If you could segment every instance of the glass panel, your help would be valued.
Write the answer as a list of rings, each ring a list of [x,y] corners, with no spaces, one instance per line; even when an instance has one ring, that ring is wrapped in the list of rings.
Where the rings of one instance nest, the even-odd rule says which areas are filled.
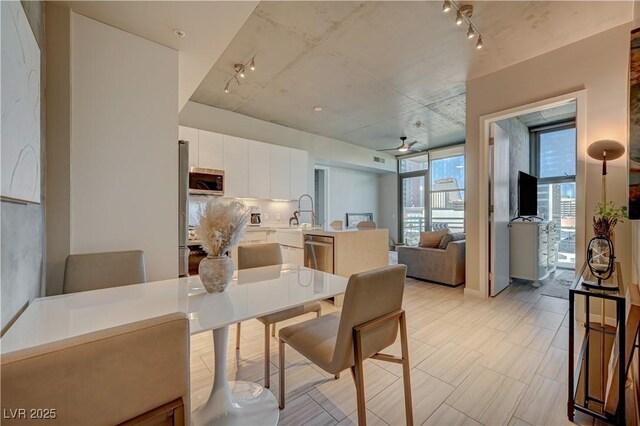
[[[465,170],[464,168],[465,164],[464,154],[456,156],[438,159],[431,161],[431,191],[436,191],[462,189],[464,188]]]
[[[545,132],[539,134],[539,151],[540,178],[576,176],[576,128],[563,129],[565,130]]]
[[[575,268],[576,220],[576,185],[574,181],[568,183],[555,183],[538,185],[538,209],[540,217],[546,220],[552,220],[556,225],[556,239],[559,243],[558,258],[558,267]]]
[[[402,235],[404,243],[408,245],[418,245],[420,238],[420,232],[425,230],[426,212],[424,204],[425,200],[425,176],[416,176],[418,177],[402,178],[402,217],[403,229]]]
[[[404,173],[423,170],[428,170],[428,153],[423,155],[416,156],[409,158],[399,160],[399,173]]]
[[[430,197],[431,229],[433,230],[448,229],[452,232],[464,232],[464,191],[461,190],[457,191],[451,191],[433,192]]]

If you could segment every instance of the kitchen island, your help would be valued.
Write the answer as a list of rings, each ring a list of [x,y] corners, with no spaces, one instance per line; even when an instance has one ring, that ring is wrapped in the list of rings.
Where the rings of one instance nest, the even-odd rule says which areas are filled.
[[[315,237],[332,240],[333,246],[333,270],[328,272],[347,278],[356,273],[388,266],[389,236],[388,229],[357,230],[353,229],[340,230],[326,229],[309,229],[302,231],[307,241],[311,240]],[[310,262],[308,244],[305,248],[305,266]],[[339,296],[334,299],[335,306],[341,306],[344,296]],[[314,267],[310,263],[308,267]]]

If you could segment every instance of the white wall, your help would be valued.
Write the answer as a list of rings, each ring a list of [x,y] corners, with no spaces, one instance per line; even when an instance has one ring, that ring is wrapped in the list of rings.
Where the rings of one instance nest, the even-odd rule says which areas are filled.
[[[327,220],[328,224],[334,220],[342,220],[345,227],[346,225],[346,213],[373,213],[375,222],[379,222],[378,205],[378,175],[374,173],[335,167],[331,167],[329,173],[329,216]]]
[[[631,24],[620,26],[471,81],[467,83],[466,139],[467,159],[466,179],[467,261],[467,289],[476,290],[480,289],[479,275],[480,267],[477,256],[470,255],[488,248],[479,246],[479,227],[487,225],[479,223],[480,190],[483,183],[478,179],[482,164],[479,128],[481,116],[524,105],[581,89],[586,89],[586,133],[587,145],[600,139],[615,139],[626,145],[628,140],[627,110],[628,106],[627,85],[628,81],[629,36]],[[626,205],[628,196],[627,181],[627,156],[610,163],[608,179],[608,198],[619,205]],[[595,161],[587,160],[586,207],[587,239],[593,234],[590,225],[593,211],[600,198],[600,165]],[[632,253],[631,234],[631,225],[627,222],[616,227],[616,249],[623,267],[623,276],[630,277],[632,258],[638,252]],[[578,158],[586,158],[586,152],[578,152]]]
[[[56,190],[70,193],[69,222],[69,252],[76,253],[142,248],[146,255],[148,280],[159,280],[177,276],[177,161],[178,118],[176,108],[178,93],[178,56],[176,51],[71,12],[71,95],[70,183],[51,181]],[[48,293],[53,294],[61,290],[61,277],[50,277]]]

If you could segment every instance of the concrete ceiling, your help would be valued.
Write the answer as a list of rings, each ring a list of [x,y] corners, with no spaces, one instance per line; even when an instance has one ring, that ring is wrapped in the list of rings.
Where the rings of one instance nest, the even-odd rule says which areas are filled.
[[[517,117],[524,125],[530,128],[553,124],[568,120],[575,119],[576,117],[576,102],[570,102],[570,103],[552,108],[547,109],[526,114]]]
[[[456,27],[452,14],[442,15],[440,2],[262,2],[253,12],[195,92],[190,100],[374,149],[392,148],[402,134],[418,141],[421,150],[463,141],[465,136],[465,81],[470,80],[632,20],[632,2],[501,2],[476,2],[473,21],[483,34],[485,48],[478,52],[465,36],[466,28]],[[230,95],[223,92],[226,81],[233,76],[233,64],[248,61],[255,53],[257,70],[248,74],[239,87],[232,86]],[[314,106],[324,107],[322,112],[313,111]]]
[[[205,76],[256,7],[259,1],[80,1],[55,1],[59,4],[83,15],[179,51],[179,110],[184,106]],[[175,28],[186,32],[185,38],[178,38],[174,33]]]

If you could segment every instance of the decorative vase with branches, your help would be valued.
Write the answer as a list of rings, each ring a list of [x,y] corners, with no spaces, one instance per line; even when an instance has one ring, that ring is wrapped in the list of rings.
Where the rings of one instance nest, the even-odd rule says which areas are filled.
[[[627,217],[627,206],[616,207],[613,202],[600,202],[597,206],[593,220],[593,228],[596,236],[603,236],[610,239],[614,228],[618,223],[622,223]]]
[[[200,210],[199,224],[195,229],[197,237],[201,242],[202,248],[207,252],[208,256],[200,262],[198,270],[201,280],[208,292],[220,292],[225,290],[231,281],[234,269],[233,260],[228,256],[228,252],[243,238],[250,218],[250,213],[242,202],[235,200],[226,200],[216,199],[206,203]]]

